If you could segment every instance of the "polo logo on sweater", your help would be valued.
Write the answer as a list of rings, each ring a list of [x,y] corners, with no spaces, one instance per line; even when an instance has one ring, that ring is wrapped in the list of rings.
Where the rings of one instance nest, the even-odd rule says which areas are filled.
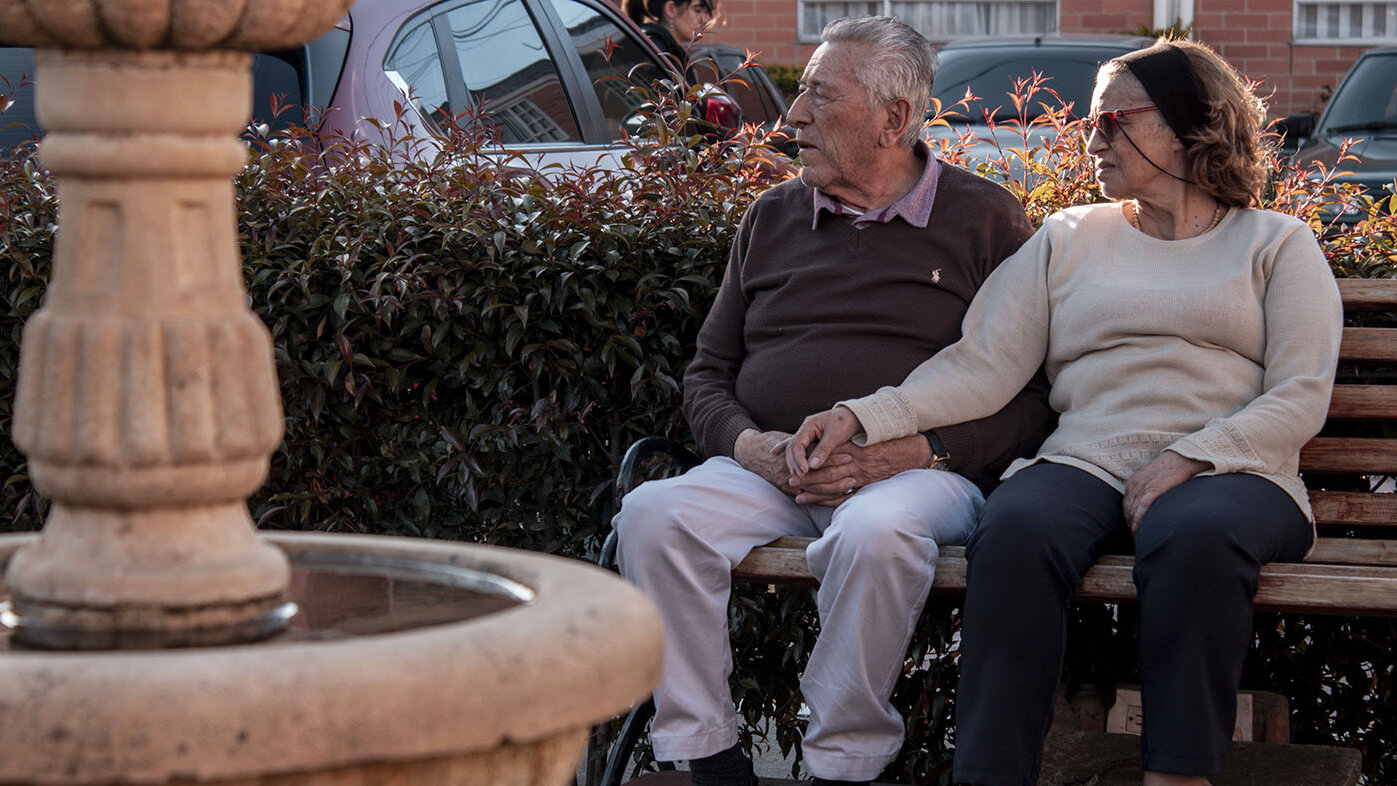
[[[938,268],[933,270],[931,274],[931,280],[933,284],[939,284],[941,277],[942,268]]]

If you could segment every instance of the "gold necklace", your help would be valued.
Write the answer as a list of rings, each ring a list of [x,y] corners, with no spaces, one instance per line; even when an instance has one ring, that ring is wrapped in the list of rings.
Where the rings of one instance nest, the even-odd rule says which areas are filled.
[[[1213,212],[1209,223],[1198,235],[1205,234],[1217,226],[1226,212],[1225,207],[1219,203]],[[1143,232],[1140,222],[1140,206],[1138,200],[1132,202],[1132,209],[1130,213],[1130,221],[1133,227],[1139,231]]]

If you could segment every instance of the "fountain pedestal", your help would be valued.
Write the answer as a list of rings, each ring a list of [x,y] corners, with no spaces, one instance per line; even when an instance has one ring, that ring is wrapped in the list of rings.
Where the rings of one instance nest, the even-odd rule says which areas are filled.
[[[236,136],[248,113],[250,55],[239,52],[202,53],[38,50],[36,55],[38,115],[49,131],[40,158],[60,182],[60,232],[45,306],[25,326],[13,435],[38,490],[54,502],[40,543],[16,555],[7,575],[21,640],[33,646],[65,648],[215,644],[249,640],[272,634],[286,625],[287,562],[280,552],[257,539],[244,500],[265,481],[269,458],[282,437],[282,419],[269,332],[248,309],[237,250],[232,178],[247,156]]]
[[[121,41],[102,40],[108,48],[40,48],[35,52],[37,117],[48,131],[38,155],[59,182],[60,211],[52,278],[44,306],[25,326],[13,430],[16,445],[27,457],[34,486],[54,503],[40,543],[16,555],[7,574],[20,641],[44,648],[92,648],[232,643],[267,636],[286,626],[287,563],[279,551],[257,540],[245,501],[263,482],[284,428],[269,333],[248,307],[237,243],[232,176],[246,163],[246,147],[236,138],[250,114],[250,54],[239,51],[157,51],[115,48]],[[30,4],[59,43],[82,47],[87,20],[74,4]],[[325,26],[343,12],[343,0],[313,4]],[[132,35],[147,29],[130,19],[113,27]],[[112,3],[103,25],[133,10]],[[17,0],[2,0],[0,21],[14,16]],[[16,29],[0,27],[0,37],[16,42]]]

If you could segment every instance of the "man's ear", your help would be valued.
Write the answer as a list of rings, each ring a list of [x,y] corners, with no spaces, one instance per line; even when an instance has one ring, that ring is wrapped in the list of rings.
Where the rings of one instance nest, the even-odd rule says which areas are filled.
[[[914,112],[910,101],[904,98],[898,98],[885,105],[885,122],[880,134],[879,142],[882,147],[893,147],[898,145],[909,124],[921,121],[922,114]]]

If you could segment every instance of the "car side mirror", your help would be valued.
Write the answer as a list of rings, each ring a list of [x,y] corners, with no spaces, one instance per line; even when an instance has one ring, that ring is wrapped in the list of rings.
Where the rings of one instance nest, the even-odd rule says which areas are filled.
[[[1281,147],[1283,151],[1294,152],[1307,141],[1309,137],[1313,135],[1315,128],[1315,116],[1311,113],[1300,113],[1287,116],[1273,123],[1272,130],[1282,136]]]

